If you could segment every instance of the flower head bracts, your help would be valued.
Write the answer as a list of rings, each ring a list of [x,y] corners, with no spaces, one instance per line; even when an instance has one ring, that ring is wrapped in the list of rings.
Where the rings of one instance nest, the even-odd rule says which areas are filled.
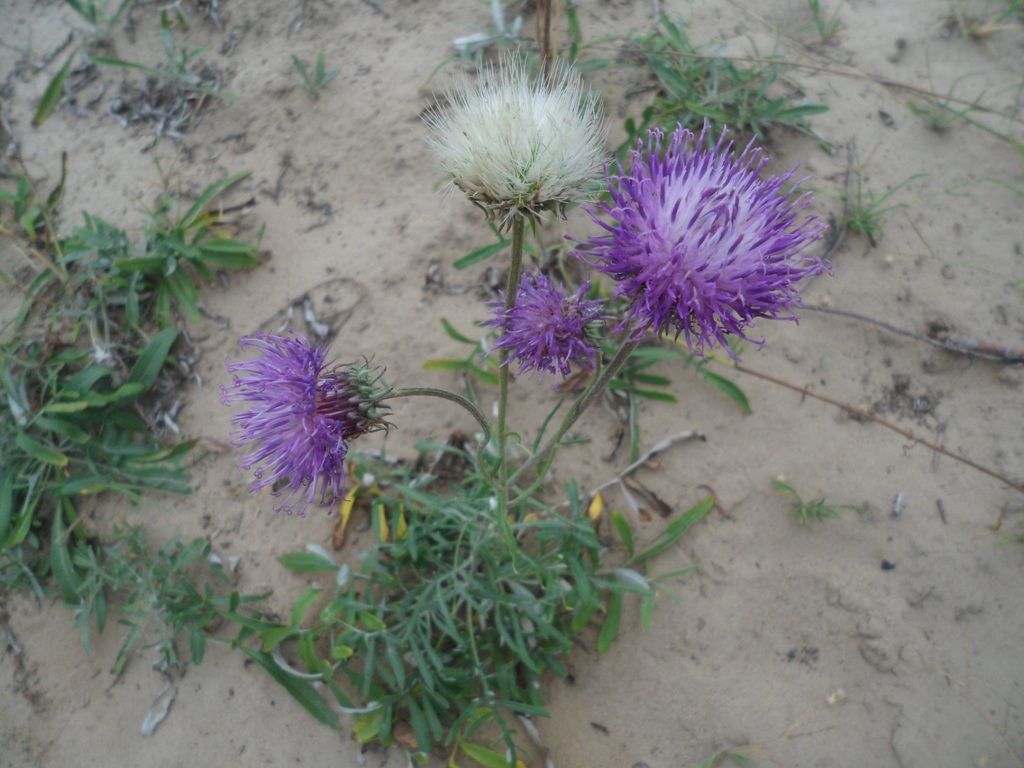
[[[605,161],[603,122],[595,99],[584,91],[579,75],[562,65],[555,68],[548,79],[532,80],[522,59],[512,56],[502,69],[485,69],[477,85],[449,95],[449,104],[431,114],[427,121],[430,132],[428,141],[445,171],[452,176],[452,184],[463,192],[503,229],[518,215],[534,217],[549,209],[561,214],[568,203],[591,199],[594,183]]]
[[[493,349],[506,351],[505,365],[518,361],[517,377],[529,371],[539,371],[541,380],[548,372],[569,376],[571,363],[592,371],[596,368],[598,349],[596,338],[601,321],[600,302],[586,299],[590,284],[586,282],[573,294],[568,296],[560,285],[557,289],[544,274],[522,276],[514,305],[506,315],[503,301],[491,302],[496,316],[483,324],[499,330],[500,334]]]
[[[683,334],[690,349],[699,355],[716,342],[727,348],[728,334],[749,340],[744,331],[759,317],[796,319],[791,309],[800,304],[797,282],[827,269],[820,259],[800,254],[821,235],[825,225],[812,216],[797,222],[809,202],[809,194],[797,195],[784,188],[794,179],[794,172],[762,180],[758,175],[769,159],[752,143],[736,158],[723,133],[713,150],[704,149],[704,129],[699,138],[679,126],[662,154],[662,131],[650,130],[646,147],[641,139],[632,155],[632,170],[609,178],[612,201],[599,209],[616,220],[612,225],[593,217],[609,234],[590,240],[578,255],[619,282],[615,295],[627,298],[631,304],[620,328],[630,327],[635,340],[650,332]]]
[[[240,447],[255,443],[256,447],[241,459],[243,470],[255,468],[251,491],[285,482],[273,495],[288,494],[274,510],[303,515],[318,493],[323,504],[331,491],[331,510],[343,499],[345,482],[344,462],[350,441],[366,433],[388,428],[384,417],[387,407],[379,404],[381,373],[369,365],[332,367],[326,362],[326,348],[312,346],[308,340],[294,332],[289,338],[262,333],[241,339],[240,346],[257,348],[261,355],[254,360],[226,364],[235,379],[232,388],[222,387],[223,404],[243,402],[251,407],[233,416],[232,444]]]

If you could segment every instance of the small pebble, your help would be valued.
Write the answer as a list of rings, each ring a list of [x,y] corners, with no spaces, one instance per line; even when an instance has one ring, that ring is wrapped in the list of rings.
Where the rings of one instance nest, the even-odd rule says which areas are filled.
[[[888,571],[896,569],[896,564],[889,560],[883,560],[881,564],[882,570]]]
[[[899,491],[894,500],[892,508],[892,517],[899,517],[903,511],[904,505],[904,495],[902,491]]]

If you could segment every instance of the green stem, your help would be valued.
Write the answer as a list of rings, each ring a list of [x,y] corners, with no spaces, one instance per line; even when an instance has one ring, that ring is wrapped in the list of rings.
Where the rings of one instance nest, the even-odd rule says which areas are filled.
[[[513,485],[528,471],[539,463],[543,464],[536,477],[530,485],[510,502],[509,506],[515,506],[528,499],[541,483],[553,460],[555,451],[564,436],[582,414],[604,390],[615,375],[621,368],[638,345],[639,341],[626,341],[608,365],[601,370],[584,391],[573,403],[563,419],[556,434],[535,454],[516,471],[509,481],[509,486]]]
[[[507,358],[507,349],[501,348],[499,356],[499,392],[497,426],[498,456],[499,510],[503,515],[509,493],[506,442],[506,432],[508,397],[510,374]],[[512,223],[512,235],[511,258],[508,276],[503,318],[507,318],[514,306],[520,280],[522,262],[525,219],[522,215],[516,215]]]
[[[485,445],[489,442],[491,433],[491,425],[479,408],[464,397],[446,390],[430,387],[399,387],[392,389],[377,399],[381,401],[401,397],[428,396],[448,400],[461,406],[471,414],[480,425],[483,431],[482,443]]]

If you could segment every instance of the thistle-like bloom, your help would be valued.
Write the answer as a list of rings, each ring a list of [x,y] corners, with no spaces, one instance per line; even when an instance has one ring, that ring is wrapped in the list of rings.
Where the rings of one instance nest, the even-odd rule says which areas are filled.
[[[345,478],[344,464],[349,442],[361,435],[388,427],[384,417],[387,407],[379,403],[381,373],[367,364],[333,368],[326,361],[327,349],[315,346],[294,331],[289,338],[262,333],[241,339],[240,346],[257,348],[262,356],[250,361],[226,364],[233,377],[233,388],[222,387],[222,401],[225,405],[241,401],[251,406],[233,417],[231,422],[239,427],[231,433],[233,445],[240,447],[255,443],[256,447],[242,458],[241,465],[246,471],[255,467],[252,491],[284,482],[272,495],[288,494],[274,510],[303,515],[318,493],[323,504],[331,490],[331,512],[344,496]]]
[[[439,108],[426,119],[429,130],[428,142],[446,172],[451,175],[453,184],[484,210],[488,218],[506,228],[517,215],[535,217],[542,211],[553,210],[561,216],[567,203],[592,199],[594,183],[604,164],[604,126],[595,97],[584,93],[580,75],[559,64],[547,79],[531,80],[522,58],[510,57],[502,69],[484,69],[477,85],[448,95],[449,106]]]
[[[493,349],[506,351],[506,365],[514,361],[519,363],[517,377],[531,370],[540,372],[541,380],[547,372],[569,376],[571,363],[593,372],[598,352],[597,337],[602,318],[599,301],[584,298],[590,286],[586,281],[573,295],[567,295],[560,285],[557,289],[544,274],[522,276],[514,305],[506,314],[503,301],[491,302],[496,316],[483,324],[501,331]]]
[[[627,298],[631,305],[619,329],[629,327],[634,341],[650,332],[683,334],[691,351],[703,356],[705,347],[718,343],[727,349],[728,334],[751,341],[744,332],[757,318],[796,319],[791,308],[801,305],[797,282],[828,269],[819,258],[800,254],[821,236],[825,225],[812,216],[797,221],[810,201],[809,193],[798,195],[786,188],[796,171],[762,180],[758,175],[769,159],[752,143],[736,158],[723,133],[713,150],[704,149],[704,132],[698,137],[679,126],[662,154],[662,131],[649,131],[646,148],[641,140],[632,155],[632,170],[609,178],[612,201],[599,209],[617,222],[606,224],[592,211],[593,219],[609,233],[587,242],[578,256],[619,282],[615,295]]]

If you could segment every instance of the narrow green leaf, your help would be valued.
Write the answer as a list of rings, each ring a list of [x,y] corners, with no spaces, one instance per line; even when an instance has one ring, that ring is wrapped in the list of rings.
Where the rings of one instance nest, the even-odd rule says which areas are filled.
[[[609,600],[608,611],[607,617],[598,637],[597,648],[598,653],[603,653],[609,649],[613,643],[617,635],[621,621],[623,598],[623,593],[615,591],[611,593]]]
[[[573,617],[572,626],[573,633],[580,631],[591,619],[597,607],[597,600],[589,600],[585,602],[581,601],[581,604],[576,607]]]
[[[59,102],[63,94],[63,87],[72,67],[73,61],[77,51],[73,51],[57,74],[52,78],[44,92],[32,121],[33,127],[39,127],[53,111]]]
[[[354,705],[351,700],[334,680],[330,677],[325,677],[324,682],[335,697],[336,700],[340,706],[349,709],[355,709]]]
[[[652,386],[667,386],[671,385],[671,379],[660,375],[646,374],[637,372],[633,372],[629,377],[642,384]]]
[[[242,651],[271,675],[296,701],[319,721],[335,730],[342,730],[336,713],[327,703],[309,681],[297,678],[289,674],[278,665],[269,654],[244,646],[240,646]]]
[[[701,372],[702,377],[711,385],[718,389],[736,403],[744,412],[748,414],[752,412],[751,406],[745,394],[740,387],[730,380],[706,368],[702,367]]]
[[[115,262],[115,266],[118,271],[123,273],[142,272],[148,273],[161,271],[165,264],[165,259],[161,257],[136,257],[138,258],[121,259]]]
[[[305,573],[329,571],[336,571],[339,567],[337,564],[318,555],[310,553],[289,553],[279,557],[279,562],[287,568],[298,573]]]
[[[457,270],[461,270],[485,260],[498,253],[510,245],[512,241],[508,239],[479,248],[464,256],[458,259],[453,263],[453,267]]]
[[[471,362],[468,363],[469,371],[478,379],[489,385],[497,385],[499,382],[499,376],[486,370]]]
[[[611,518],[614,526],[619,536],[622,540],[631,559],[634,554],[634,541],[629,523],[625,516],[619,511],[612,511]]]
[[[169,276],[164,284],[168,286],[179,307],[190,321],[195,322],[199,321],[201,317],[198,307],[198,291],[190,276],[183,271],[178,271]]]
[[[190,649],[192,661],[197,666],[201,664],[205,656],[206,638],[202,627],[193,623],[190,636]]]
[[[368,611],[359,611],[356,615],[357,621],[365,626],[369,632],[381,632],[386,631],[387,625],[376,615]]]
[[[95,56],[90,56],[90,61],[95,64],[113,67],[134,69],[144,71],[148,73],[157,74],[154,70],[144,65],[137,63],[111,57]]]
[[[0,478],[0,544],[6,539],[10,523],[13,516],[14,502],[14,489],[16,477],[16,468],[13,466],[8,466],[2,478]]]
[[[465,753],[470,758],[486,768],[510,768],[510,764],[504,754],[460,739],[459,746]]]
[[[677,398],[672,394],[658,391],[640,389],[634,387],[628,386],[622,388],[627,390],[632,394],[636,396],[651,400],[663,402],[674,403],[678,402]],[[608,387],[611,389],[616,387]]]
[[[469,368],[469,362],[462,360],[457,360],[446,359],[442,360],[429,360],[423,363],[423,368],[427,370],[464,370]]]
[[[171,326],[154,335],[137,359],[128,377],[128,382],[133,382],[141,384],[146,392],[153,386],[166,362],[169,352],[177,337],[177,330]]]
[[[63,499],[57,503],[52,523],[50,561],[51,569],[57,583],[58,589],[64,602],[69,605],[76,605],[80,603],[81,599],[79,592],[81,585],[81,580],[75,571],[69,551],[64,520],[64,510],[72,508],[69,500]]]
[[[47,405],[42,409],[42,413],[72,413],[81,411],[91,407],[93,404],[88,401],[82,400],[71,402],[61,402],[51,403]]]
[[[74,375],[67,383],[65,392],[72,392],[82,395],[95,387],[95,385],[104,379],[113,375],[113,371],[105,366],[97,365],[89,365]]]
[[[414,696],[410,695],[405,698],[409,713],[409,721],[416,739],[417,745],[421,751],[426,751],[431,743],[431,737],[423,711],[419,703]]]
[[[705,517],[708,512],[714,507],[715,497],[708,497],[697,504],[672,523],[656,537],[649,548],[631,558],[627,563],[632,564],[649,559],[675,544],[693,525]]]
[[[293,604],[291,615],[291,621],[293,626],[299,625],[311,606],[321,594],[322,590],[311,587],[307,587],[299,598]]]
[[[111,404],[122,404],[135,399],[146,391],[147,387],[143,383],[129,380],[116,389],[115,391],[104,396],[105,402]]]
[[[199,248],[201,261],[207,264],[225,269],[249,269],[259,265],[259,260],[256,247],[250,244],[228,239],[222,239],[203,244]]]
[[[297,55],[292,54],[293,63],[300,75],[307,85],[311,85],[312,81],[306,67],[303,62],[299,59]]]
[[[447,335],[456,341],[465,344],[476,346],[477,342],[470,339],[457,331],[451,323],[446,318],[441,318],[441,323]]]
[[[79,445],[85,444],[90,438],[89,434],[74,424],[63,420],[40,416],[35,419],[34,424],[39,428],[56,434],[59,436]]]
[[[192,226],[209,203],[227,189],[235,184],[251,175],[251,171],[247,170],[235,174],[213,184],[206,188],[181,220],[178,225],[185,230]]]
[[[64,454],[52,448],[45,446],[31,438],[23,432],[19,432],[15,439],[15,445],[23,451],[26,455],[43,462],[58,467],[66,467],[69,461],[68,457]]]

